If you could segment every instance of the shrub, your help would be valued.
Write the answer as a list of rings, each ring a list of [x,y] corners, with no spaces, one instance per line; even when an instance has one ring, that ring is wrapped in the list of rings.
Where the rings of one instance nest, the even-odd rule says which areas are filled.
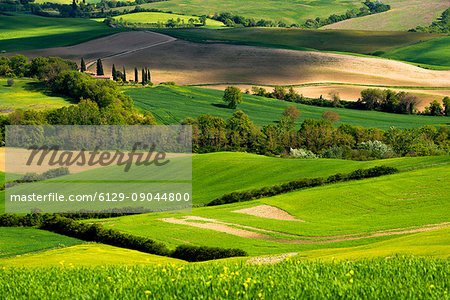
[[[332,122],[339,122],[339,114],[335,112],[331,111],[327,111],[322,114],[322,118],[325,119],[330,120]]]
[[[310,159],[316,159],[317,157],[313,152],[305,149],[294,149],[290,148],[290,156],[295,157],[293,158]]]
[[[11,78],[7,80],[7,84],[10,88],[11,87],[13,86],[15,82],[14,79]]]
[[[380,141],[367,141],[365,142],[359,143],[357,147],[360,150],[365,150],[369,151],[369,155],[378,158],[384,158],[393,157],[395,153],[394,153],[393,149],[389,146]]]
[[[193,262],[203,261],[217,259],[232,257],[245,256],[249,256],[246,252],[240,249],[228,249],[216,247],[197,246],[187,245],[180,245],[172,252],[171,257]]]

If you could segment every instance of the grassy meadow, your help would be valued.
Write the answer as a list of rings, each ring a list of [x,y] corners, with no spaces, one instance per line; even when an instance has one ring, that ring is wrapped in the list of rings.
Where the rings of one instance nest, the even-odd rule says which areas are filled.
[[[69,105],[74,103],[70,99],[49,94],[49,93],[43,84],[33,79],[14,79],[14,85],[11,87],[7,85],[7,79],[0,78],[0,113],[6,113],[18,109],[37,109],[35,110],[57,108]]]
[[[29,50],[73,45],[96,38],[119,32],[122,30],[111,28],[102,23],[91,20],[81,19],[43,17],[34,15],[17,14],[12,16],[6,16],[2,15],[0,19],[0,51],[4,51],[8,52]]]
[[[436,20],[449,5],[447,1],[433,0],[426,1],[418,0],[410,0],[406,1],[402,0],[382,0],[383,3],[391,5],[391,10],[381,13],[347,20],[322,27],[326,29],[366,30],[373,31],[381,30],[392,31],[404,31],[421,26],[428,26],[432,21]]]
[[[292,0],[284,1],[264,0],[258,1],[257,5],[251,1],[229,1],[211,0],[206,2],[199,0],[171,0],[167,1],[150,3],[141,5],[141,7],[149,9],[156,8],[161,10],[190,15],[213,15],[216,13],[228,12],[249,18],[262,19],[277,21],[282,21],[288,24],[297,23],[301,23],[310,18],[323,17],[327,17],[332,14],[340,14],[344,13],[349,9],[358,8],[362,7],[361,1],[329,0],[312,1],[306,0],[294,1]],[[115,10],[120,10],[129,9],[129,7],[120,7]]]
[[[407,46],[438,37],[443,35],[436,34],[403,32],[376,31],[370,32],[366,31],[346,30],[313,30],[278,28],[233,28],[231,29],[212,30],[204,29],[160,29],[159,32],[173,36],[178,38],[196,42],[217,41],[255,46],[270,47],[297,50],[313,50],[342,52],[364,54],[370,54],[380,51],[384,52]]]
[[[27,255],[34,252],[77,245],[83,243],[83,241],[38,229],[30,228],[14,228],[0,227],[0,262],[3,258],[12,257],[21,257],[21,255]]]
[[[374,127],[382,129],[388,129],[392,126],[400,128],[412,128],[427,125],[444,126],[449,124],[448,118],[413,115],[406,115],[338,108],[311,106],[244,94],[242,103],[236,108],[245,112],[255,124],[260,125],[271,124],[275,125],[281,117],[282,113],[287,106],[296,106],[302,113],[297,121],[298,125],[305,119],[321,119],[323,111],[336,111],[340,116],[340,124],[348,124],[366,127]],[[123,91],[133,99],[135,106],[139,109],[151,111],[158,123],[167,124],[176,124],[187,117],[196,117],[202,114],[208,114],[221,117],[225,119],[231,117],[234,110],[228,108],[222,100],[223,91],[195,87],[163,86],[158,86],[151,88],[127,88]]]
[[[0,259],[0,267],[4,266],[25,267],[42,267],[44,260],[46,267],[53,266],[63,267],[78,266],[92,267],[110,265],[129,265],[127,266],[140,265],[173,264],[181,264],[185,263],[184,261],[167,257],[159,256],[128,249],[121,248],[102,244],[89,243],[87,244],[78,244],[66,245],[62,247],[45,251],[39,251],[25,255],[18,255],[9,257],[6,259]],[[23,228],[13,228],[24,233],[29,229]]]
[[[8,295],[16,299],[88,298],[103,299],[117,298],[124,299],[183,299],[204,298],[259,299],[342,298],[372,298],[383,299],[406,298],[413,296],[430,299],[441,299],[446,297],[449,289],[447,273],[449,266],[449,260],[406,257],[396,257],[389,259],[379,258],[371,260],[334,262],[306,261],[293,257],[286,261],[275,265],[258,265],[241,262],[216,262],[204,264],[179,265],[144,267],[120,267],[112,266],[91,268],[73,267],[34,268],[23,269],[5,268],[0,274],[0,295]]]
[[[129,216],[104,220],[92,220],[86,222],[102,222],[104,226],[135,235],[148,237],[164,242],[171,247],[186,243],[194,245],[233,247],[241,248],[251,255],[273,254],[329,248],[351,247],[370,244],[393,238],[430,224],[440,224],[448,221],[447,212],[450,208],[450,203],[446,196],[445,178],[450,175],[449,165],[438,165],[430,168],[420,169],[382,177],[336,184],[302,190],[267,198],[251,201],[211,207],[194,208],[191,215],[161,213]],[[302,222],[236,213],[236,210],[249,209],[263,205],[267,205],[281,209]],[[439,245],[444,245],[440,239]],[[396,232],[393,236],[390,231]]]
[[[430,65],[434,65],[446,67],[450,67],[450,36],[445,37],[437,38],[420,43],[405,47],[400,48],[386,53],[383,57],[399,60],[407,61],[416,63],[420,63]]]
[[[127,14],[115,17],[115,19],[120,19],[127,22],[133,23],[148,24],[165,23],[169,20],[173,19],[175,21],[179,19],[182,22],[188,24],[190,19],[194,19],[194,24],[200,24],[199,17],[195,16],[175,14],[158,12],[141,12],[135,13]],[[218,28],[226,26],[221,22],[207,18],[205,27],[210,28]],[[98,21],[103,21],[103,19],[95,19]]]

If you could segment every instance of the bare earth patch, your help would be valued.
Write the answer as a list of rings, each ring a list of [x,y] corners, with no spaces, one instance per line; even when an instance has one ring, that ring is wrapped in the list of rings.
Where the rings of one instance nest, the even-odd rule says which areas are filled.
[[[117,66],[125,66],[130,76],[135,65],[139,68],[150,66],[152,73],[152,81],[156,82],[173,81],[180,85],[223,84],[230,83],[239,84],[274,85],[294,85],[303,83],[336,82],[356,84],[395,86],[450,87],[450,71],[439,71],[422,69],[412,65],[387,59],[353,56],[331,53],[279,49],[234,45],[217,43],[207,44],[193,43],[150,32],[125,32],[73,46],[20,52],[29,57],[40,56],[59,56],[79,61],[83,56],[87,61],[99,58],[107,59],[103,63],[107,76],[110,71],[113,63]]]
[[[288,253],[284,254],[276,255],[265,256],[253,257],[247,260],[246,264],[274,264],[279,263],[292,256],[299,254],[296,252],[292,253]]]
[[[265,205],[261,205],[253,207],[234,211],[232,212],[251,215],[264,218],[279,220],[288,221],[295,221],[304,222],[306,221],[302,220],[296,218],[285,211],[273,206]]]

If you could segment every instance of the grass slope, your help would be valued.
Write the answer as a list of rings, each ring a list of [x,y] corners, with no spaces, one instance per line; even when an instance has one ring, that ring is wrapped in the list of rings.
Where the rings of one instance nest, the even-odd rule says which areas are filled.
[[[19,51],[72,45],[122,31],[120,30],[111,28],[102,23],[96,22],[92,20],[80,19],[43,17],[39,16],[18,14],[13,16],[1,16],[0,21],[0,51]]]
[[[162,29],[157,31],[176,37],[196,42],[215,41],[224,41],[239,44],[299,50],[311,50],[332,51],[365,54],[369,54],[379,51],[387,51],[417,43],[426,40],[440,36],[436,34],[404,32],[376,32],[344,30],[311,30],[276,28],[235,28],[231,29],[212,30],[204,29]]]
[[[239,1],[233,0],[229,1],[215,0],[204,1],[200,0],[169,0],[171,1],[158,2],[140,5],[144,8],[157,8],[162,10],[191,15],[213,15],[216,13],[229,12],[258,20],[262,19],[278,21],[283,21],[288,24],[305,22],[308,18],[327,17],[333,13],[340,14],[344,13],[349,9],[358,8],[362,7],[361,1],[331,0],[321,0],[317,1],[301,0],[297,1],[291,0],[284,1],[268,0],[260,0],[256,3],[253,1]],[[130,7],[121,7],[116,10],[130,9]]]
[[[449,5],[449,1],[431,0],[426,1],[418,0],[382,0],[383,3],[391,5],[391,10],[386,12],[347,20],[325,26],[324,29],[345,29],[368,30],[406,31],[417,26],[428,26],[432,21],[436,20]]]
[[[177,264],[184,263],[184,261],[176,259],[149,254],[137,251],[101,244],[84,244],[64,248],[51,250],[28,255],[4,259],[0,260],[0,266],[17,267],[41,267],[45,263],[45,267],[54,266],[68,267],[73,266],[86,266],[91,267],[105,265],[126,265],[130,266],[160,264]]]
[[[431,65],[436,65],[441,66],[450,67],[450,36],[434,39],[420,43],[405,47],[400,48],[389,52],[383,55],[383,57],[406,61]]]
[[[71,246],[77,245],[83,243],[82,241],[57,234],[32,228],[14,228],[0,227],[0,258],[24,255],[33,252],[55,248]]]
[[[311,106],[304,105],[249,95],[244,95],[243,102],[238,108],[248,114],[251,120],[257,125],[274,124],[279,120],[286,106],[297,106],[302,113],[299,119],[298,124],[305,119],[321,119],[322,113],[326,111],[336,111],[340,116],[340,124],[347,124],[388,129],[392,126],[400,128],[411,128],[426,125],[449,125],[449,120],[445,117],[435,117],[411,115],[403,115],[369,111],[354,110]],[[177,124],[186,117],[194,117],[208,113],[225,119],[231,116],[234,110],[228,109],[222,100],[223,92],[216,90],[192,87],[164,86],[159,86],[152,88],[130,88],[125,90],[125,94],[129,95],[134,101],[135,106],[141,109],[151,111],[159,123],[168,124]]]
[[[7,84],[7,79],[0,79],[0,113],[6,113],[13,110],[21,108],[22,109],[50,109],[65,106],[72,104],[70,100],[62,97],[50,96],[43,85],[38,82],[39,81],[28,79],[14,79],[14,84],[11,88]]]
[[[391,239],[387,241],[383,241],[361,246],[342,248],[325,249],[305,251],[298,255],[302,258],[327,260],[332,259],[339,260],[369,258],[387,256],[393,256],[397,254],[408,255],[432,257],[447,258],[450,252],[450,228],[445,228],[426,232],[418,233]]]
[[[121,19],[124,21],[132,23],[151,24],[155,24],[159,22],[164,23],[171,19],[175,20],[179,19],[188,25],[190,19],[194,19],[194,24],[199,24],[199,17],[195,16],[175,14],[158,12],[140,12],[136,13],[127,14],[115,17],[115,19]],[[225,25],[221,22],[207,18],[206,21],[206,27],[216,28],[217,27],[224,27]],[[96,19],[101,21],[104,19]]]
[[[208,229],[195,227],[183,224],[175,224],[162,221],[163,218],[183,218],[185,215],[163,214],[148,214],[109,219],[104,226],[141,236],[145,236],[165,242],[172,247],[188,242],[195,245],[234,247],[244,249],[251,255],[273,254],[327,248],[351,247],[373,243],[394,238],[399,236],[381,236],[363,239],[347,240],[337,240],[331,243],[297,244],[285,241],[298,239],[317,240],[316,236],[342,235],[440,223],[449,221],[447,213],[450,207],[445,180],[450,174],[450,168],[446,165],[360,181],[349,182],[309,189],[253,201],[214,207],[194,208],[192,215],[198,217],[234,224],[231,228],[245,228],[249,231],[269,235],[271,239],[248,238]],[[296,222],[270,219],[232,212],[238,209],[254,207],[262,204],[275,206],[306,222]],[[196,221],[202,223],[210,223],[210,221]],[[252,230],[241,226],[252,226]],[[286,236],[285,234],[298,235],[303,236]]]

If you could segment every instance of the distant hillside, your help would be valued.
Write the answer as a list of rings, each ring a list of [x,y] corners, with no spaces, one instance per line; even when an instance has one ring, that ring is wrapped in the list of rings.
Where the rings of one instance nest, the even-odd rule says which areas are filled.
[[[383,3],[391,5],[392,9],[389,11],[381,13],[343,21],[322,27],[324,29],[345,29],[366,30],[377,31],[381,30],[392,31],[399,31],[408,30],[420,26],[427,26],[440,16],[442,12],[450,6],[450,0],[430,0],[426,1],[420,0],[384,0]]]

